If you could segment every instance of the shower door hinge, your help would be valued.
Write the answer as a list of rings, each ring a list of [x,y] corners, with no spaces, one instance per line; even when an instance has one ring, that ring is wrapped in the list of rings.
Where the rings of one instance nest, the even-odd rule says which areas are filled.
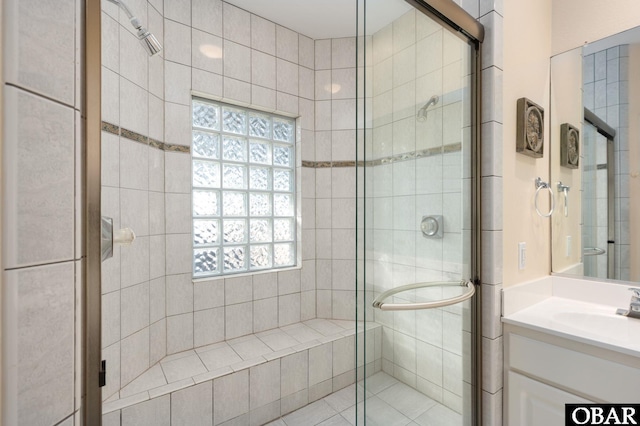
[[[99,387],[104,387],[106,384],[106,360],[102,360],[101,363],[101,367],[99,373]]]

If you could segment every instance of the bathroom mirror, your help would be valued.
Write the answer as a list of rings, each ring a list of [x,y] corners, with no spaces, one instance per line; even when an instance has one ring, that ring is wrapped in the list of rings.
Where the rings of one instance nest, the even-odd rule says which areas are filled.
[[[552,272],[602,279],[640,282],[640,26],[558,55],[551,58],[551,157],[551,180],[556,199],[556,210],[552,217]],[[573,160],[562,157],[570,154]]]

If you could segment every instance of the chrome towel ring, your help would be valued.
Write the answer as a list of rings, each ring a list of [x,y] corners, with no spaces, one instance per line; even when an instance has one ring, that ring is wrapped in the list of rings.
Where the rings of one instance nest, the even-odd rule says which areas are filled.
[[[551,187],[549,183],[542,181],[539,176],[535,181],[536,188],[535,199],[535,209],[538,215],[542,217],[551,217],[554,211],[555,207],[555,199],[554,194]],[[539,195],[542,189],[547,189],[550,195],[551,201],[551,207],[548,213],[544,214],[539,210],[538,203]]]

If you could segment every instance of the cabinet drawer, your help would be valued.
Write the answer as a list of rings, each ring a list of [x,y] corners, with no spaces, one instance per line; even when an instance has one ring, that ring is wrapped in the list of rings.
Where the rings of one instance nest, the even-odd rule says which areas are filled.
[[[615,403],[635,402],[640,394],[640,370],[611,361],[525,337],[515,334],[509,334],[508,342],[509,360],[509,368],[522,371],[526,374],[537,378],[543,381],[598,400]]]
[[[592,402],[585,399],[537,381],[510,371],[507,376],[508,388],[507,425],[530,426],[565,426],[565,403],[582,404]]]

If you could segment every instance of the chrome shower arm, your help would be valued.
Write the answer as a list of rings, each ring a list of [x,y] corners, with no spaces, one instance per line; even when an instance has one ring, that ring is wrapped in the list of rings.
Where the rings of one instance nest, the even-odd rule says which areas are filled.
[[[121,0],[107,0],[119,6],[127,15],[132,25],[137,31],[137,37],[145,50],[149,56],[153,56],[157,54],[162,50],[162,46],[155,36],[149,32],[146,28],[143,27],[139,19],[133,15],[133,14],[126,4]]]
[[[117,5],[125,12],[134,28],[139,30],[142,26],[138,18],[136,18],[126,4],[120,0],[107,0]]]

